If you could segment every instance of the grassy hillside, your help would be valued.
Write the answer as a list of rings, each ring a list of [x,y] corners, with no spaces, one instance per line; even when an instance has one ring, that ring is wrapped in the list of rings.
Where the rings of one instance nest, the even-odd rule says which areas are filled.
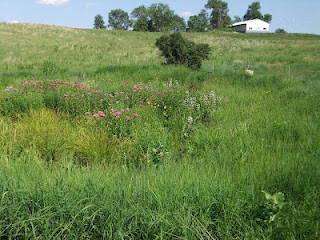
[[[320,187],[320,130],[320,70],[319,36],[295,34],[238,34],[230,32],[182,33],[185,37],[198,43],[208,43],[214,50],[198,72],[179,66],[167,66],[154,44],[160,33],[152,33],[75,29],[33,24],[14,24],[0,23],[0,210],[0,237],[4,239],[237,239],[318,239],[320,235]],[[254,71],[253,76],[245,72],[246,68]]]

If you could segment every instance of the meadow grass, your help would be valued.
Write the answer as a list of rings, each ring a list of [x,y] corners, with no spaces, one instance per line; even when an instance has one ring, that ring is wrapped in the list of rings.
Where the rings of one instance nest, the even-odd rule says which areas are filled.
[[[319,116],[320,108],[319,36],[295,34],[237,34],[227,31],[208,33],[182,33],[185,37],[198,43],[207,43],[214,49],[200,71],[193,71],[181,66],[166,66],[154,44],[160,33],[148,33],[75,29],[33,24],[16,24],[0,23],[0,114],[0,164],[0,239],[318,239],[320,228],[319,216],[320,146]],[[286,204],[280,210],[274,202],[272,210],[262,190],[272,193],[283,192]],[[244,73],[247,68],[254,71],[254,76]],[[275,219],[270,221],[271,213],[277,213]]]

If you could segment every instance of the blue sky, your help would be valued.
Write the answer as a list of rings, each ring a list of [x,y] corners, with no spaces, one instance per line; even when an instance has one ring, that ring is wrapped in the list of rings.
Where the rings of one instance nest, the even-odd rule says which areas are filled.
[[[188,16],[198,14],[207,2],[207,0],[159,0],[155,1],[151,0],[121,0],[117,1],[111,0],[0,0],[0,22],[11,22],[16,21],[26,23],[39,23],[81,28],[93,28],[94,15],[101,14],[107,23],[107,17],[110,10],[120,8],[130,13],[134,8],[143,4],[147,6],[151,4],[160,2],[168,4],[175,13],[188,19]],[[283,28],[287,31],[293,33],[307,33],[320,34],[320,0],[260,0],[262,14],[269,13],[273,15],[273,19],[271,23],[271,33],[278,28]],[[232,18],[236,15],[242,17],[245,13],[248,7],[254,0],[226,0],[229,5],[229,14]]]

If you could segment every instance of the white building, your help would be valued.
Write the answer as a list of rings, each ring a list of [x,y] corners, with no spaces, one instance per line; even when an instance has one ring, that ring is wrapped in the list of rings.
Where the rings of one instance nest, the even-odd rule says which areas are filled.
[[[232,25],[233,29],[235,29],[236,32],[247,33],[265,33],[269,32],[270,24],[262,20],[258,19],[253,19],[255,20],[251,20],[235,23]]]

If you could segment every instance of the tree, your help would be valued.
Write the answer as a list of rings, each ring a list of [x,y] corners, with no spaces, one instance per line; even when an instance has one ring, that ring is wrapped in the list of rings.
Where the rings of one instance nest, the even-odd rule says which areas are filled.
[[[203,32],[207,31],[208,27],[209,20],[207,11],[204,9],[203,8],[199,14],[198,13],[199,22],[200,26],[199,24],[199,32]]]
[[[246,13],[243,18],[243,20],[260,19],[265,21],[269,23],[270,23],[272,19],[272,15],[268,14],[265,14],[264,17],[260,11],[261,7],[260,2],[253,2],[252,4],[248,6],[248,9]]]
[[[142,5],[137,8],[136,8],[131,12],[131,16],[133,20],[133,30],[136,31],[148,31],[148,20],[149,16],[147,8],[143,5]]]
[[[269,23],[270,23],[272,19],[272,15],[269,14],[265,14],[263,20]]]
[[[107,27],[104,25],[105,23],[102,16],[99,14],[95,16],[94,23],[94,29],[104,29]]]
[[[284,29],[280,28],[279,28],[274,32],[277,33],[287,33]]]
[[[229,11],[228,7],[228,3],[225,2],[220,0],[208,0],[208,2],[205,6],[205,8],[209,9],[213,9],[212,10],[210,18],[210,22],[213,28],[220,28],[225,27],[231,24],[231,19],[229,15],[228,17],[228,11]]]
[[[131,25],[131,21],[129,18],[129,17],[128,13],[120,9],[116,9],[109,12],[108,16],[109,18],[109,24],[108,26],[115,30],[128,30],[128,29]]]
[[[133,30],[136,31],[163,32],[170,31],[185,31],[186,27],[186,24],[183,18],[175,14],[173,10],[171,10],[167,4],[160,3],[156,4],[153,4],[147,8],[143,5],[136,8],[131,12],[131,16],[133,20]]]
[[[246,13],[243,18],[245,20],[258,19],[256,18],[260,19],[263,19],[263,16],[260,11],[261,7],[260,2],[253,2],[251,5],[250,4]]]
[[[157,4],[151,4],[151,5],[148,9],[149,16],[148,25],[148,31],[155,32],[163,32],[167,31],[172,30],[172,24],[174,19],[174,15],[175,15],[173,10],[171,10],[167,4],[159,3]]]
[[[193,15],[195,16],[190,16],[190,17],[188,21],[188,26],[187,31],[190,32],[199,32],[200,26],[200,21],[198,15]]]
[[[194,32],[203,32],[207,31],[208,27],[208,15],[205,9],[204,9],[197,15],[191,16],[188,21],[188,27],[187,31]]]
[[[177,32],[181,32],[186,30],[186,25],[185,20],[181,17],[177,15],[174,15],[173,18],[172,25],[172,29],[170,30]]]
[[[234,23],[241,22],[242,20],[243,19],[239,16],[234,16],[233,24]]]

